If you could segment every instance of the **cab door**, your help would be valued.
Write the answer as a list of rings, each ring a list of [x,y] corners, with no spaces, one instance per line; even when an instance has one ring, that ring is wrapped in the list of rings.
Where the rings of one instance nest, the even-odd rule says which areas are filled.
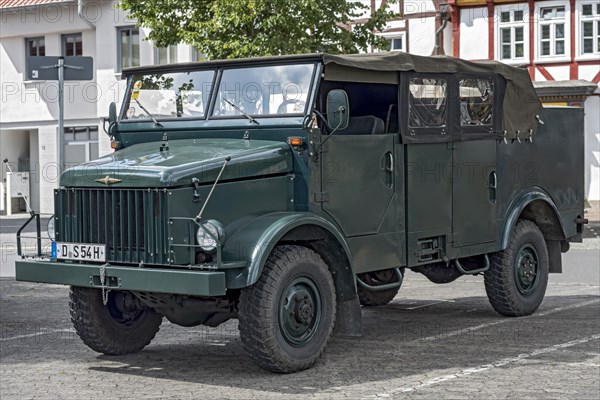
[[[478,75],[457,76],[459,105],[457,112],[456,129],[460,134],[460,139],[453,144],[452,215],[453,247],[457,248],[494,242],[496,238],[496,195],[498,183],[496,160],[497,133],[500,129],[500,107],[499,94],[502,89],[501,82],[491,76]]]
[[[322,210],[337,222],[347,237],[374,234],[393,230],[393,224],[388,228],[382,223],[391,205],[395,190],[395,177],[396,161],[394,155],[394,134],[381,134],[347,135],[339,134],[329,138],[325,144],[321,157],[321,193],[314,194],[322,205]]]

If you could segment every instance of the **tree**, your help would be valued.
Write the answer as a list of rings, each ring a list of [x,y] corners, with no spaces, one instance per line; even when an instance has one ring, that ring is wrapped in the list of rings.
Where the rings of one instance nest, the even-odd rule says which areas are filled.
[[[370,45],[381,48],[386,41],[374,33],[383,29],[388,21],[398,14],[391,11],[389,6],[397,0],[383,0],[381,7],[369,15],[368,11],[370,7],[363,2],[340,0],[127,0],[121,0],[120,7],[129,11],[131,16],[137,20],[139,25],[152,29],[149,38],[159,47],[180,43],[189,43],[210,59],[218,59],[321,52],[336,53],[354,53],[367,50]],[[361,19],[359,24],[350,29],[350,22],[366,13],[367,17]]]

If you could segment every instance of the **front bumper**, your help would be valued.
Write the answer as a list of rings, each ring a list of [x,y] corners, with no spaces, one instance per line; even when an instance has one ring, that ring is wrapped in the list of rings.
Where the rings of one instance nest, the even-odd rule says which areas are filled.
[[[133,291],[167,293],[197,296],[222,296],[226,294],[226,277],[224,271],[205,271],[181,269],[151,268],[105,265],[105,286],[100,285],[100,266],[92,265],[43,261],[22,260],[16,262],[16,280],[21,281],[56,284],[85,287]]]

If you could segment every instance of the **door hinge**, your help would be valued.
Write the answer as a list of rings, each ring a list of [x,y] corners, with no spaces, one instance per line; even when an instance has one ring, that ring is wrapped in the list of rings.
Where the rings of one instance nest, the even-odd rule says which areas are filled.
[[[315,202],[320,203],[327,202],[329,201],[329,197],[327,192],[315,192]]]

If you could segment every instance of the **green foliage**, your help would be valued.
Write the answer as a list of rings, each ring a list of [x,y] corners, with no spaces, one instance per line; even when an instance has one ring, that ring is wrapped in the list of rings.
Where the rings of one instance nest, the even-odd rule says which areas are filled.
[[[120,7],[127,10],[140,26],[151,28],[150,39],[161,47],[177,43],[187,43],[192,45],[201,53],[206,54],[208,59],[219,59],[288,54],[296,54],[320,52],[337,53],[354,53],[367,50],[369,45],[385,48],[385,41],[373,33],[384,29],[387,22],[396,15],[389,6],[398,0],[383,1],[384,6],[363,20],[350,31],[349,24],[352,20],[365,14],[369,8],[368,4],[343,0],[146,0],[121,0]]]

